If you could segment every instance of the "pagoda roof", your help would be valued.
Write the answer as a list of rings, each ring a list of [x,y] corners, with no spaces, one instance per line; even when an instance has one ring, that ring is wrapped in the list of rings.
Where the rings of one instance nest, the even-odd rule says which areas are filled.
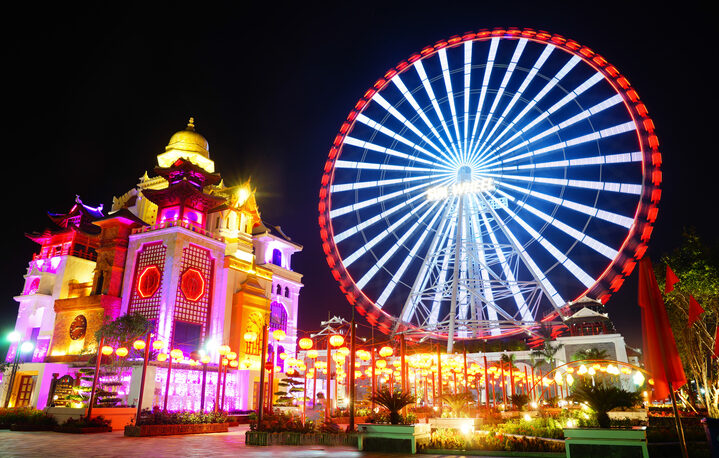
[[[604,319],[608,319],[608,315],[597,312],[585,307],[582,308],[566,319],[574,319],[579,319],[599,317]]]
[[[209,185],[216,185],[221,181],[221,177],[219,173],[210,173],[186,159],[182,158],[178,158],[170,167],[155,167],[154,171],[168,181],[170,186],[181,181],[188,181],[201,189]]]
[[[82,202],[79,196],[76,195],[74,204],[68,212],[64,213],[59,213],[47,212],[48,216],[53,223],[55,227],[51,228],[47,228],[41,232],[26,233],[25,236],[40,244],[44,243],[50,238],[72,233],[77,232],[92,237],[100,233],[100,228],[92,224],[99,219],[104,217],[102,210],[103,206],[93,207],[87,205]]]
[[[95,225],[101,226],[106,224],[111,221],[122,219],[126,220],[126,224],[130,225],[147,226],[148,224],[143,221],[133,213],[125,207],[121,208],[121,209],[111,213],[105,217],[94,222]]]
[[[303,246],[294,241],[282,231],[281,226],[275,226],[268,223],[263,220],[260,225],[255,226],[252,231],[252,235],[259,235],[266,234],[273,235],[297,247],[301,248]]]
[[[155,190],[151,189],[147,189],[143,191],[143,195],[149,200],[162,208],[177,205],[183,205],[205,212],[218,206],[225,201],[225,198],[206,194],[199,189],[193,184],[185,180],[183,180],[170,185],[168,188]]]

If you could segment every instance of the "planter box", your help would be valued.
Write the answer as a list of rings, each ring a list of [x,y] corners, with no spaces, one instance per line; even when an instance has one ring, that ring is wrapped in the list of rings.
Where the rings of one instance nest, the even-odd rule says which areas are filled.
[[[632,420],[647,421],[648,418],[646,409],[639,411],[612,411],[608,412],[609,419],[627,419]]]
[[[137,426],[129,425],[124,427],[124,435],[130,437],[159,436],[171,435],[194,434],[228,432],[228,423],[207,423],[203,424],[189,424],[167,425],[143,425]]]
[[[92,410],[92,417],[102,416],[106,419],[111,421],[110,425],[113,431],[122,430],[127,425],[132,424],[137,411],[135,407],[94,407]],[[78,419],[86,416],[87,408],[54,407],[50,407],[44,410],[55,417],[61,425],[69,418]]]
[[[54,429],[55,432],[64,433],[79,434],[98,433],[111,432],[113,427],[107,426],[85,427],[63,426],[59,426]]]
[[[299,446],[310,445],[345,446],[357,446],[357,434],[339,434],[317,433],[300,433],[286,432],[272,433],[264,431],[247,431],[245,434],[245,445],[267,446],[272,445],[295,445]]]
[[[484,422],[483,418],[432,418],[428,421],[432,429],[452,429],[469,432],[480,429]]]
[[[564,428],[566,457],[571,458],[571,456],[580,457],[635,456],[649,457],[648,453],[645,427],[637,427],[630,429],[577,428]]]
[[[362,451],[378,451],[382,452],[417,453],[417,442],[428,442],[431,436],[431,425],[419,423],[412,425],[394,425],[372,424],[359,424],[358,448]]]

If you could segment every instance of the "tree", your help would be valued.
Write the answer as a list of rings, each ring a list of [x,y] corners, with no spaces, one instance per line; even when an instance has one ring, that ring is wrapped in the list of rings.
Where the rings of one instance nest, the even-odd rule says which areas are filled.
[[[673,332],[686,374],[705,388],[702,398],[710,417],[719,417],[719,369],[713,355],[714,340],[719,316],[719,253],[715,247],[708,247],[693,230],[689,229],[684,231],[682,244],[671,253],[662,257],[660,262],[655,266],[657,279],[661,290],[664,290],[666,266],[669,265],[680,280],[675,286],[673,291],[663,296]],[[705,311],[691,327],[688,326],[688,313],[690,294],[698,301]]]
[[[375,393],[371,398],[372,401],[388,410],[390,415],[390,423],[394,425],[399,424],[401,419],[399,412],[402,409],[406,406],[415,402],[415,397],[409,392],[403,392],[399,390],[391,391],[386,387],[384,387]]]
[[[538,367],[540,365],[545,362],[549,365],[552,370],[555,368],[556,360],[556,355],[563,346],[563,344],[552,344],[552,342],[545,340],[542,347],[531,352],[530,356],[534,362],[534,367]]]
[[[600,360],[609,359],[609,356],[606,350],[602,350],[595,348],[589,348],[582,350],[578,351],[572,356],[572,360],[576,361],[579,360]]]
[[[603,383],[591,384],[583,380],[576,383],[573,390],[572,397],[575,401],[586,404],[595,411],[597,420],[601,428],[610,428],[610,420],[607,412],[618,407],[625,407],[629,408],[634,406],[640,402],[641,398],[639,393],[627,391],[615,386],[609,386]]]
[[[468,412],[470,405],[474,403],[474,397],[468,391],[455,394],[449,393],[441,395],[441,400],[446,403],[455,418],[459,418],[465,416]]]

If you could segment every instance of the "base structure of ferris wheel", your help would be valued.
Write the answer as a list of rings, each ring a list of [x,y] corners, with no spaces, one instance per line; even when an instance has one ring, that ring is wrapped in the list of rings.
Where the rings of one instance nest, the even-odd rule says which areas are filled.
[[[590,296],[604,303],[617,291],[646,251],[661,197],[661,155],[654,125],[635,89],[619,71],[591,49],[558,35],[526,29],[494,29],[454,37],[429,46],[388,71],[361,98],[342,125],[325,164],[320,192],[319,219],[323,248],[332,273],[349,302],[382,332],[420,339],[446,340],[450,353],[457,341],[492,339],[535,334],[538,326],[562,324],[569,301]]]

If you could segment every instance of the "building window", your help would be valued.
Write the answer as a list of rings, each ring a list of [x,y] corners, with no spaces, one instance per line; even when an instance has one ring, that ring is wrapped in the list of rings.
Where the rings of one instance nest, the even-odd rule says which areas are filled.
[[[281,266],[282,260],[282,254],[280,250],[279,249],[275,249],[273,250],[272,259],[272,264],[279,266]]]
[[[178,321],[175,321],[174,328],[173,342],[172,347],[182,350],[185,355],[188,356],[193,352],[199,350],[202,334],[202,325]]]
[[[271,305],[270,324],[269,328],[271,332],[279,329],[286,332],[287,330],[287,313],[284,307],[281,303],[277,302],[273,302]]]
[[[276,293],[277,295],[281,295],[282,291],[281,287],[278,283],[276,290]]]
[[[289,289],[290,288],[286,287],[285,288],[284,296],[287,298],[289,298]]]

